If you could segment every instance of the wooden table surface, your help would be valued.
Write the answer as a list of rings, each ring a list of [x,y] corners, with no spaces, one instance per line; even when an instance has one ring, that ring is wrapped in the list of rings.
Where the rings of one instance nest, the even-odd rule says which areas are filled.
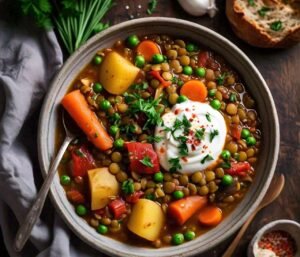
[[[216,16],[212,19],[206,16],[196,18],[189,15],[183,11],[177,1],[173,0],[158,0],[158,4],[155,11],[151,16],[146,13],[148,0],[118,0],[117,4],[106,18],[112,24],[116,24],[133,18],[137,18],[153,16],[174,17],[191,21],[205,26],[219,33],[231,41],[243,50],[259,69],[266,81],[271,91],[275,101],[280,122],[280,127],[281,141],[279,158],[276,170],[276,176],[283,172],[286,179],[286,185],[278,200],[258,213],[255,219],[251,224],[235,252],[234,257],[245,257],[248,245],[250,241],[259,228],[268,222],[279,219],[290,219],[300,222],[300,104],[300,44],[292,48],[283,50],[278,50],[260,49],[252,47],[237,38],[231,29],[225,14],[225,1],[220,0],[216,2],[219,10]],[[228,241],[224,242],[218,247],[202,255],[206,257],[214,257],[221,256],[223,251],[227,248],[232,239],[228,239]]]
[[[246,232],[233,257],[245,257],[248,244],[258,229],[265,224],[271,221],[279,219],[291,219],[300,222],[300,132],[300,67],[300,44],[292,48],[283,50],[273,50],[257,49],[246,44],[236,37],[230,27],[225,15],[225,1],[220,0],[216,2],[219,10],[216,16],[212,19],[207,16],[196,18],[190,16],[183,11],[175,0],[158,0],[158,4],[156,10],[152,16],[174,17],[192,21],[205,26],[219,33],[234,43],[243,50],[259,69],[266,81],[273,95],[275,101],[280,122],[281,138],[280,153],[275,175],[284,174],[286,178],[286,185],[279,199],[261,211],[256,217]],[[112,24],[116,24],[134,18],[147,17],[151,16],[146,13],[148,0],[117,0],[116,5],[105,19]],[[225,250],[232,239],[228,239],[215,249],[212,250],[200,256],[211,257],[218,257]],[[5,255],[3,247],[0,246],[1,256]]]

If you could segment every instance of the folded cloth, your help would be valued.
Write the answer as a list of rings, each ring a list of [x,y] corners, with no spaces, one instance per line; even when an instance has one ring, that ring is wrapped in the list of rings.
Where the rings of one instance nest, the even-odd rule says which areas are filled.
[[[55,212],[51,211],[51,202],[46,203],[42,217],[34,227],[29,242],[21,253],[16,253],[13,248],[14,237],[19,226],[23,221],[29,209],[35,198],[42,181],[37,159],[37,146],[36,142],[38,113],[42,99],[48,88],[51,80],[62,64],[62,53],[53,31],[45,32],[35,29],[33,25],[25,20],[16,24],[10,23],[0,15],[0,149],[0,225],[6,247],[11,257],[19,256],[26,257],[71,257],[100,256],[98,252],[83,243],[73,235],[69,231]]]

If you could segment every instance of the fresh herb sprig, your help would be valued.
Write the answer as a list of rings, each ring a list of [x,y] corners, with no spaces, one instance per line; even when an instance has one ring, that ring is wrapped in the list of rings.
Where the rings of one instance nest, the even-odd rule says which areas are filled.
[[[19,0],[19,3],[22,13],[27,16],[33,17],[38,27],[48,30],[54,27],[56,28],[67,51],[71,54],[91,37],[95,33],[107,28],[109,24],[103,24],[101,21],[104,16],[110,9],[113,5],[113,0],[92,0],[94,1],[86,0],[63,0],[59,1],[41,0]]]
[[[147,167],[151,167],[152,169],[153,165],[153,164],[149,156],[144,156],[144,158],[139,161],[143,164],[143,165]]]
[[[175,172],[179,170],[180,169],[182,169],[182,166],[181,166],[179,158],[177,157],[178,158],[173,158],[169,159],[169,162],[171,166],[170,171],[171,172]]]
[[[157,6],[158,1],[156,0],[150,0],[148,4],[147,14],[148,13],[150,15],[154,12]]]

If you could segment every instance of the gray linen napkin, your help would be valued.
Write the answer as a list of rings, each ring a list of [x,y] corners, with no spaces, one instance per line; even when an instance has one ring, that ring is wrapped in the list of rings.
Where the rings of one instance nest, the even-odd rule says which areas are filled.
[[[19,256],[26,257],[74,257],[99,256],[99,253],[84,244],[71,234],[57,215],[52,210],[51,203],[48,202],[44,210],[43,218],[38,221],[32,232],[30,240],[22,253],[18,254],[13,250],[13,241],[20,222],[22,223],[36,195],[42,180],[37,160],[36,130],[38,117],[42,99],[48,88],[51,80],[62,64],[62,53],[53,31],[43,33],[25,20],[17,24],[8,23],[0,15],[0,225],[6,247],[11,257]]]

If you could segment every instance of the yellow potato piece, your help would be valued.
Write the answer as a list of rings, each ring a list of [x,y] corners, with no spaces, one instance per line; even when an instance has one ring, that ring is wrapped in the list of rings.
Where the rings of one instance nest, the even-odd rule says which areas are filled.
[[[106,55],[100,67],[99,80],[100,82],[107,91],[112,94],[121,94],[125,92],[128,88],[134,81],[140,70],[140,69],[133,65],[133,64],[116,52],[113,51]]]
[[[130,231],[141,237],[150,241],[154,241],[158,238],[165,223],[165,216],[162,209],[158,204],[153,201],[146,199],[139,199],[137,203],[133,207],[127,226]]]
[[[119,191],[119,184],[114,175],[113,175],[109,172],[108,168],[96,168],[98,169],[89,170],[88,173],[89,181],[91,196],[91,210],[95,210],[100,209],[104,207],[108,204],[109,201],[109,197],[113,196],[117,196]]]

